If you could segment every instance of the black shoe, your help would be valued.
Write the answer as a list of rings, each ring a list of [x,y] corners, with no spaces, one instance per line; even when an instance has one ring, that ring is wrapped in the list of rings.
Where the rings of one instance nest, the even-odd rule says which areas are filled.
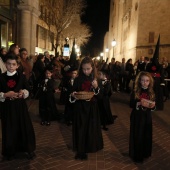
[[[84,154],[81,154],[81,160],[87,160],[88,158],[87,154],[86,153],[82,153]]]
[[[108,131],[108,128],[104,127],[102,128],[104,131]]]
[[[29,160],[33,160],[36,156],[37,155],[33,152],[29,153],[28,152],[27,159]]]
[[[46,122],[46,126],[50,126],[52,124],[50,122]]]
[[[85,153],[77,153],[74,158],[77,160],[78,159],[83,160],[87,160],[88,158],[87,154]]]
[[[80,159],[80,154],[78,153],[77,152],[74,158],[77,159],[75,160]]]
[[[4,155],[3,160],[11,161],[16,158],[15,157],[14,155],[13,155],[9,156],[5,156]]]
[[[114,121],[118,116],[116,115],[112,115]]]
[[[43,127],[45,124],[45,122],[43,121],[40,123]]]
[[[69,121],[66,123],[68,127],[69,126],[73,124]]]

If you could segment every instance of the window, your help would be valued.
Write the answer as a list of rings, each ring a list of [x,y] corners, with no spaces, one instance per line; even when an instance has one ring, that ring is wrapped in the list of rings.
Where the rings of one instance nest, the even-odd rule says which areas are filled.
[[[149,32],[149,43],[154,43],[154,32]]]

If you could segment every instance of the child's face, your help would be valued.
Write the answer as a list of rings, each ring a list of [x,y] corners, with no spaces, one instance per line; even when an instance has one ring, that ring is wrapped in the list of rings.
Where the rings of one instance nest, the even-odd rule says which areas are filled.
[[[16,71],[17,67],[18,69],[18,64],[16,60],[12,60],[10,59],[6,61],[6,67],[8,71],[12,73],[12,72]]]
[[[46,76],[46,78],[51,78],[52,74],[49,70],[46,70],[45,74]]]
[[[102,80],[103,80],[107,77],[101,72],[99,72],[98,76],[99,74],[99,79]]]
[[[90,63],[87,63],[82,65],[82,70],[85,75],[88,76],[90,75],[93,69]]]
[[[142,76],[141,79],[141,86],[144,88],[148,88],[149,84],[150,84],[150,80],[148,76]]]
[[[72,71],[71,77],[74,78],[78,77],[77,76],[77,71]]]

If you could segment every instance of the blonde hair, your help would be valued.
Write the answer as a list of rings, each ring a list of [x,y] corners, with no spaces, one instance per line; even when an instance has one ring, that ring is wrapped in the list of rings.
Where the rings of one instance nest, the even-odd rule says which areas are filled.
[[[135,97],[136,99],[140,99],[141,90],[142,88],[141,83],[141,79],[143,76],[147,76],[149,78],[150,82],[148,87],[148,91],[150,100],[153,100],[154,102],[155,98],[155,94],[153,89],[154,81],[154,80],[149,72],[145,72],[144,71],[140,72],[137,76],[135,81],[135,85],[134,89]]]

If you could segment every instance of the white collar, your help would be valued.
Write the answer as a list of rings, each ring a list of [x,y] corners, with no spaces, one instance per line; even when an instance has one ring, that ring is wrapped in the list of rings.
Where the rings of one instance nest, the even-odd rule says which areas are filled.
[[[12,72],[12,73],[8,71],[7,70],[7,75],[10,76],[14,76],[12,75],[16,74],[17,71]]]
[[[147,87],[141,87],[145,90],[149,88]]]

